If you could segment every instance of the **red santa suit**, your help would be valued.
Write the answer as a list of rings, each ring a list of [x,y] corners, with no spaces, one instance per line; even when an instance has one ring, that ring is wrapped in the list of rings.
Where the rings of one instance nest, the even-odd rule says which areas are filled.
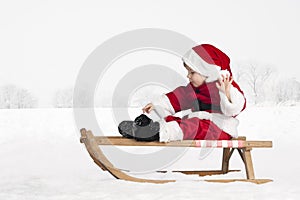
[[[228,56],[214,46],[205,44],[194,47],[183,56],[183,61],[195,71],[207,77],[206,82],[199,87],[195,87],[190,83],[186,86],[182,86],[169,93],[163,95],[152,102],[155,109],[163,119],[159,120],[160,126],[160,142],[167,142],[176,140],[191,139],[215,139],[224,140],[229,139],[238,135],[237,128],[239,122],[235,117],[245,108],[246,102],[243,93],[238,85],[233,81],[230,89],[231,103],[224,93],[217,88],[216,84],[222,73],[227,73],[232,76],[229,64],[230,62]],[[173,115],[181,111],[191,109],[191,113],[181,118]]]

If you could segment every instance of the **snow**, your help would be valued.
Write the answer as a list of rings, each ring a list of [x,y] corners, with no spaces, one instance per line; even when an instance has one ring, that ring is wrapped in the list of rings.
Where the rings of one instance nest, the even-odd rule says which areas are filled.
[[[72,109],[38,109],[0,110],[0,199],[54,199],[58,200],[73,199],[172,199],[279,199],[300,199],[300,176],[297,172],[300,166],[297,148],[300,136],[297,122],[300,118],[300,106],[273,106],[265,107],[249,107],[238,117],[240,121],[239,132],[250,140],[273,140],[273,149],[254,149],[252,155],[256,178],[272,178],[275,182],[259,185],[248,183],[238,182],[225,184],[204,182],[202,177],[184,175],[177,173],[155,174],[140,174],[136,176],[154,178],[158,177],[163,179],[176,178],[178,182],[163,184],[137,183],[117,180],[107,173],[102,171],[92,161],[83,145],[79,143],[79,134],[75,126]],[[221,151],[215,149],[208,157],[200,159],[199,154],[200,149],[190,149],[183,157],[166,169],[191,169],[201,166],[201,168],[220,168]],[[241,169],[241,172],[219,176],[205,177],[205,179],[216,178],[245,178],[245,171],[236,151],[232,157],[230,165],[231,169]],[[108,125],[107,131],[112,133],[117,131],[108,110],[97,110],[106,117]]]

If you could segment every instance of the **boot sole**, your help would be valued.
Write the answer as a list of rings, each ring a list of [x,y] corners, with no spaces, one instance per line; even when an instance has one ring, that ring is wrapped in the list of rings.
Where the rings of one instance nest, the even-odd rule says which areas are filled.
[[[134,138],[133,135],[133,126],[134,122],[132,121],[124,121],[120,123],[118,127],[119,132],[123,137],[131,139]]]

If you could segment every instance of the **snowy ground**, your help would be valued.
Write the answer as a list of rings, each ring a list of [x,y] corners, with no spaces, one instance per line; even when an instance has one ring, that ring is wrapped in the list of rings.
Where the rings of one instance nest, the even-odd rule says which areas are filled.
[[[295,107],[255,107],[249,108],[239,116],[240,122],[239,130],[241,135],[247,136],[249,140],[272,140],[274,148],[270,149],[253,149],[253,156],[255,172],[258,178],[272,178],[274,182],[261,185],[246,183],[231,183],[225,184],[203,182],[199,177],[176,174],[164,174],[162,178],[170,178],[175,177],[178,181],[174,183],[162,184],[135,183],[117,180],[107,173],[102,171],[96,166],[88,155],[83,145],[79,143],[79,135],[74,124],[72,109],[64,109],[0,110],[0,199],[53,199],[57,200],[62,199],[166,199],[279,199],[300,199],[300,176],[298,172],[300,165],[297,148],[300,134],[297,122],[300,118],[300,106]],[[220,167],[221,152],[217,150],[203,160],[199,159],[199,149],[192,149],[170,168],[194,168],[199,165],[204,168],[213,166],[216,168]],[[239,173],[230,175],[225,177],[244,177],[245,173],[238,154],[234,153],[232,158],[231,168],[243,170]],[[111,132],[115,132],[116,128],[111,124]]]

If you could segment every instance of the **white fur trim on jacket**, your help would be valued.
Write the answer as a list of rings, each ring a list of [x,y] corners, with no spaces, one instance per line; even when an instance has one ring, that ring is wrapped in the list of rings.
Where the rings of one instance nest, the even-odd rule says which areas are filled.
[[[175,113],[175,111],[169,100],[167,96],[163,94],[164,95],[162,95],[153,101],[152,102],[152,103],[154,106],[155,111],[160,118],[163,118],[169,115],[174,115]]]
[[[160,130],[159,134],[160,142],[167,142],[174,141],[183,140],[183,133],[181,129],[176,121],[166,122],[163,119],[158,121],[160,125]]]
[[[230,92],[231,102],[229,101],[227,97],[223,92],[219,91],[220,99],[220,104],[221,110],[225,116],[234,116],[240,113],[243,108],[245,101],[244,97],[238,90],[238,89],[232,86],[231,85]]]
[[[238,133],[237,128],[239,123],[238,119],[234,118],[230,116],[226,116],[222,114],[216,113],[211,113],[204,111],[196,111],[198,112],[193,112],[187,116],[190,118],[196,117],[200,119],[210,120],[222,130],[234,137],[238,137]]]

